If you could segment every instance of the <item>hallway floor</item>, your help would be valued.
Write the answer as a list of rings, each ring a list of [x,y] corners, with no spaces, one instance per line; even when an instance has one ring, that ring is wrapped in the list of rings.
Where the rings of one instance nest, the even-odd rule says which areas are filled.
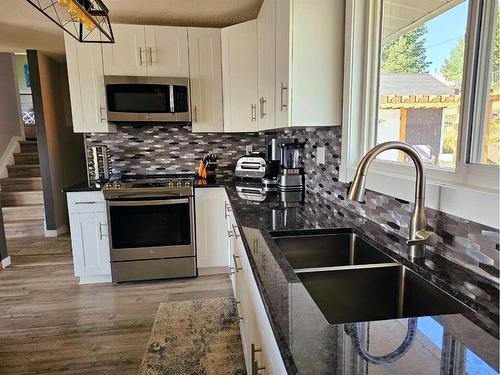
[[[232,295],[230,280],[226,275],[204,276],[192,279],[114,284],[79,285],[73,273],[69,235],[55,238],[12,239],[8,241],[8,249],[12,259],[12,266],[0,272],[0,374],[136,374],[139,368],[155,317],[160,302],[188,300]]]

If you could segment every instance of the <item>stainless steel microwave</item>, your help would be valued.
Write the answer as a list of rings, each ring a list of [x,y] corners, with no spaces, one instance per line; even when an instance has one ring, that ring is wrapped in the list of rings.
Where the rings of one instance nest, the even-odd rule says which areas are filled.
[[[191,121],[190,110],[189,78],[155,77],[127,76],[105,76],[104,80],[106,92],[107,108],[107,119],[111,122],[186,122]]]

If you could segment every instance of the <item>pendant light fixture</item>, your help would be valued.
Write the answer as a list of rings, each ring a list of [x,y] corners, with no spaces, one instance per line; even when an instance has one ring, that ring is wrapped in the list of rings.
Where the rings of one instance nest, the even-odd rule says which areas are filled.
[[[60,27],[80,42],[85,43],[114,43],[114,38],[108,15],[109,11],[102,0],[26,0]]]

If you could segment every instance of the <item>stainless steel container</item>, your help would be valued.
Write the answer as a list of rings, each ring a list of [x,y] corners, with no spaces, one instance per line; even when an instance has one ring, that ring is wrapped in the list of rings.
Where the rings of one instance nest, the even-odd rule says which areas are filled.
[[[88,178],[91,183],[104,183],[109,181],[112,174],[111,164],[111,160],[107,146],[103,145],[93,146],[88,148],[87,153]]]

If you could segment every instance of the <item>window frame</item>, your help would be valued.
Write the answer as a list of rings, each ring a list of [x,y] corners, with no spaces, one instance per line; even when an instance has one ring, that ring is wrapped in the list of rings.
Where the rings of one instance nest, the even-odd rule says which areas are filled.
[[[485,24],[484,18],[488,8],[485,0],[469,1],[468,23],[465,40],[464,68],[457,152],[455,170],[427,166],[427,202],[426,206],[479,222],[483,224],[496,227],[500,227],[500,219],[498,214],[499,200],[499,166],[479,164],[472,164],[470,159],[473,130],[477,132],[481,128],[475,125],[482,118],[477,106],[477,98],[484,89],[478,85],[478,81],[487,84],[482,77],[487,76],[489,67],[485,64],[484,47],[480,48],[480,43],[484,43]],[[375,143],[375,129],[378,117],[379,75],[380,62],[383,0],[347,0],[346,6],[344,72],[344,98],[342,138],[343,142],[339,180],[347,183],[352,180],[359,160]],[[414,169],[413,165],[381,160],[375,160],[370,169],[366,187],[413,202],[414,186]],[[464,199],[476,201],[478,207],[463,207]],[[460,1],[454,1],[445,5],[450,8]]]

